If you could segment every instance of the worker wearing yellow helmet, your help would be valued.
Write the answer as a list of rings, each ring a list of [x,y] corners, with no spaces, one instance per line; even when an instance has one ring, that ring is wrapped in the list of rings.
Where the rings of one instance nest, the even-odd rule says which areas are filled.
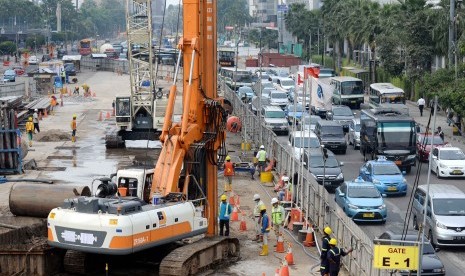
[[[232,213],[232,209],[231,205],[227,202],[227,196],[224,194],[220,196],[221,202],[219,206],[219,218],[220,236],[223,236],[223,232],[225,236],[229,236],[229,231],[230,233],[229,226],[230,214]],[[225,232],[224,230],[226,227]]]
[[[332,234],[332,229],[328,226],[326,226],[323,231],[324,235],[322,241],[321,251],[320,260],[321,261],[320,268],[321,275],[327,275],[329,272],[329,266],[327,258],[327,254],[330,247],[329,243],[331,239],[330,235]]]
[[[34,130],[33,117],[29,117],[27,122],[26,125],[26,132],[28,136],[29,142],[29,146],[32,147],[32,143]]]
[[[268,238],[271,228],[271,223],[269,218],[266,212],[266,206],[261,204],[260,208],[261,220],[261,233],[263,236],[263,243],[262,250],[259,255],[262,256],[267,256],[268,254]]]
[[[77,115],[74,114],[73,117],[71,124],[72,134],[72,142],[74,143],[76,140],[77,122],[76,121]]]
[[[231,158],[228,154],[225,159],[224,168],[225,186],[225,192],[231,192],[232,190],[232,178],[235,174],[234,165],[231,161]]]
[[[337,241],[335,238],[331,238],[329,242],[330,248],[327,254],[327,258],[329,267],[329,275],[332,276],[337,276],[339,272],[340,268],[341,256],[345,256],[353,251],[354,250],[350,247],[347,251],[338,247],[337,246]]]

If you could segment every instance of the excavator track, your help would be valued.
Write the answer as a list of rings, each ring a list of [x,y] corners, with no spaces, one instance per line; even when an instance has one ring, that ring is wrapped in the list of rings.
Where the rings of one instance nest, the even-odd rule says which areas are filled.
[[[164,258],[160,264],[159,272],[159,276],[182,276],[195,275],[214,266],[225,265],[235,262],[240,259],[240,247],[238,238],[220,237],[214,237],[212,238],[205,238],[197,242],[183,246],[172,251]]]
[[[77,251],[73,250],[67,250],[64,257],[63,263],[65,272],[79,275],[83,275],[86,274],[87,270],[86,265],[86,261],[87,253]]]

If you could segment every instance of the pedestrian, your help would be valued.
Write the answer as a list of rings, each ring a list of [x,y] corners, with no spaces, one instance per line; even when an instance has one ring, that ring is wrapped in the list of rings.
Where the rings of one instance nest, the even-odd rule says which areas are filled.
[[[434,101],[432,98],[429,103],[429,105],[431,109],[431,115],[434,115],[434,110],[435,112],[434,108],[435,106]]]
[[[235,174],[234,163],[231,162],[231,158],[228,154],[225,159],[224,168],[225,186],[225,192],[231,192],[232,190],[232,178]]]
[[[260,207],[261,221],[261,233],[263,237],[263,241],[262,250],[259,255],[262,256],[267,256],[268,254],[268,238],[271,227],[271,224],[268,216],[266,212],[266,207],[267,206],[263,205]]]
[[[229,228],[230,214],[232,213],[232,209],[231,205],[227,202],[227,196],[224,194],[220,197],[221,201],[219,208],[219,212],[220,232],[220,237],[221,235],[222,237],[224,232],[224,236],[229,236],[229,232],[230,232]],[[223,232],[224,228],[226,228],[225,231],[224,230]]]
[[[264,145],[261,145],[260,148],[261,149],[257,152],[256,157],[258,159],[259,175],[260,177],[261,172],[263,172],[266,166],[266,161],[268,158],[267,153],[265,150],[265,149]]]
[[[440,136],[443,141],[444,141],[444,132],[443,132],[441,127],[439,126],[438,125],[437,132],[436,130],[435,134]]]
[[[61,71],[61,80],[63,85],[63,87],[66,81],[66,73],[64,69]]]
[[[339,272],[341,263],[341,256],[345,256],[353,251],[352,247],[350,249],[346,251],[336,246],[337,244],[337,240],[333,238],[329,241],[330,248],[327,254],[327,256],[329,267],[329,275],[332,276],[337,276]]]
[[[253,199],[255,203],[254,209],[253,211],[255,227],[256,237],[252,240],[258,242],[262,239],[260,239],[261,234],[260,229],[260,219],[261,217],[260,210],[262,206],[265,206],[263,202],[260,198],[260,195],[258,194],[254,194]]]
[[[417,102],[420,112],[420,115],[423,116],[423,110],[425,105],[425,101],[422,96],[421,98],[420,96],[420,98]]]
[[[273,229],[277,240],[279,236],[283,231],[283,229],[285,217],[285,211],[284,207],[280,204],[277,198],[272,198],[271,202],[272,208],[272,221]]]
[[[36,130],[38,134],[39,133],[40,133],[39,121],[38,110],[38,109],[35,109],[33,115],[34,132],[34,134]]]
[[[446,112],[447,114],[447,118],[448,126],[452,125],[450,124],[452,123],[453,125],[453,119],[454,113],[452,109],[451,108],[447,108]]]
[[[32,143],[34,130],[33,118],[31,117],[29,117],[28,122],[26,124],[26,131],[28,136],[29,142],[29,147],[32,147]]]
[[[322,240],[321,251],[320,260],[321,262],[320,267],[320,271],[322,276],[327,276],[329,272],[329,266],[327,256],[327,254],[330,248],[329,243],[331,239],[330,235],[332,234],[332,229],[328,226],[324,228],[324,235]]]
[[[251,175],[251,180],[255,180],[254,176],[256,171],[255,166],[251,161],[249,164],[249,171]]]
[[[72,135],[72,142],[74,143],[76,140],[76,135],[77,125],[76,120],[77,116],[75,115],[73,115],[73,118],[71,123]]]

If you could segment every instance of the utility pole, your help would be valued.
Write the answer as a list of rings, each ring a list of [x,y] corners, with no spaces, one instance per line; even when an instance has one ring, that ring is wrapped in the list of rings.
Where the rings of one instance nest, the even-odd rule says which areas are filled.
[[[455,44],[454,33],[455,35],[455,0],[450,0],[450,5],[449,26],[449,31],[448,52],[448,69],[452,68],[453,62],[453,53],[456,47]]]

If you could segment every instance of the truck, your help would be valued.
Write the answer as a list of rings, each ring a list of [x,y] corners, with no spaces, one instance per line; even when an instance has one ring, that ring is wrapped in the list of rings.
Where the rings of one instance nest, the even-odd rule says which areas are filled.
[[[413,118],[402,112],[394,108],[377,108],[373,109],[365,109],[361,111],[360,120],[361,124],[360,137],[360,151],[365,161],[370,160],[377,159],[377,156],[385,156],[387,160],[392,161],[403,170],[409,173],[412,167],[416,165],[416,124]]]
[[[334,86],[331,81],[331,78],[315,78],[310,75],[310,88],[311,114],[317,115],[322,118],[326,118],[326,111],[331,110],[332,102],[332,97],[334,89]]]

